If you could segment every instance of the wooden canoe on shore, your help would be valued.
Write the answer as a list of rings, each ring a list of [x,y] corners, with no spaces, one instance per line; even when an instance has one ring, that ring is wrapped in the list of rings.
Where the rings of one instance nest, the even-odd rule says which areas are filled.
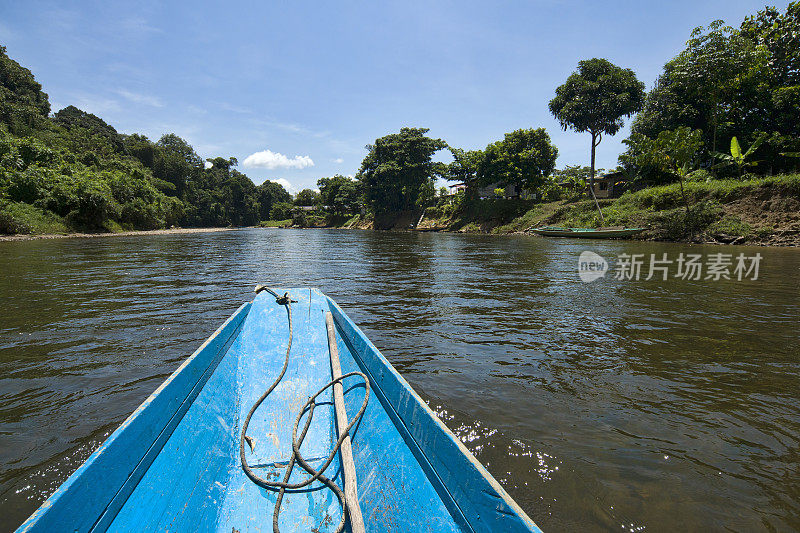
[[[628,228],[620,227],[598,228],[575,228],[551,226],[537,228],[529,228],[529,231],[538,235],[550,237],[594,238],[597,239],[607,239],[628,237],[642,232],[646,228]]]
[[[286,372],[250,419],[243,455],[254,472],[265,479],[282,479],[292,454],[292,429],[307,399],[330,382],[335,371],[333,353],[337,351],[342,373],[359,372],[369,381],[369,392],[360,376],[345,377],[342,382],[345,415],[353,419],[367,397],[364,413],[350,432],[352,453],[336,448],[338,424],[330,387],[318,399],[312,421],[298,450],[312,467],[321,469],[325,456],[336,454],[324,474],[340,487],[356,484],[357,501],[366,531],[476,531],[523,532],[540,531],[498,483],[429,408],[336,303],[316,289],[290,289],[294,341],[287,351],[289,331],[286,304],[263,291],[250,303],[245,303],[192,355],[53,493],[17,531],[217,531],[222,532],[271,531],[277,492],[257,485],[244,473],[240,456],[240,433],[249,409],[278,376],[286,359]],[[277,518],[280,531],[335,532],[344,512],[335,493],[317,480],[305,489],[285,493]],[[290,470],[290,482],[310,478],[303,469]],[[347,456],[352,457],[356,475],[349,474]]]

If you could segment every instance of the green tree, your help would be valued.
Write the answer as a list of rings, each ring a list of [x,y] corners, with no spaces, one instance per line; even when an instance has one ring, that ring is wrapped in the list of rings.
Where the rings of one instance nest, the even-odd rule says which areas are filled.
[[[152,170],[154,166],[156,148],[154,143],[149,140],[146,136],[138,134],[123,135],[123,144],[127,154],[137,159],[146,167]]]
[[[485,155],[483,150],[472,150],[468,151],[458,148],[449,148],[454,160],[447,166],[445,178],[449,181],[453,181],[465,184],[465,194],[472,200],[477,199],[478,183],[478,173],[480,165]]]
[[[674,129],[680,126],[703,130],[703,151],[706,157],[716,150],[719,139],[728,139],[734,135],[745,144],[754,142],[763,132],[768,134],[758,156],[765,161],[759,168],[781,171],[794,170],[799,162],[782,158],[779,153],[800,149],[800,122],[796,118],[800,105],[800,2],[791,2],[784,13],[769,7],[746,19],[739,30],[724,25],[723,21],[715,21],[706,28],[695,28],[682,52],[667,63],[653,90],[648,94],[643,111],[636,116],[631,129],[632,133],[655,138],[661,131]]]
[[[795,87],[800,85],[800,1],[789,2],[785,14],[773,7],[767,6],[755,15],[745,18],[741,26],[740,31],[742,37],[751,41],[758,46],[762,46],[768,50],[769,75],[772,79],[772,85],[779,87]]]
[[[321,204],[327,207],[335,215],[346,215],[355,213],[359,210],[360,204],[360,196],[359,183],[352,179],[338,174],[329,178],[321,178],[317,182],[320,192],[320,200]]]
[[[280,201],[273,204],[270,214],[270,220],[284,220],[291,219],[294,208],[293,203]]]
[[[292,199],[291,194],[278,182],[267,180],[257,187],[257,197],[260,207],[260,220],[270,220],[272,211],[274,205],[280,202],[289,203]]]
[[[234,169],[229,169],[229,174],[223,185],[223,203],[227,217],[231,224],[238,227],[256,225],[260,220],[260,205],[257,200],[257,192],[255,184],[245,175]]]
[[[261,208],[258,202],[256,187],[248,177],[236,170],[237,160],[233,157],[228,158],[219,157],[208,160],[213,164],[210,168],[200,169],[198,178],[188,183],[186,198],[192,208],[186,219],[190,225],[209,226],[223,226],[227,225],[242,226],[254,225],[259,222]]]
[[[429,130],[425,128],[402,128],[399,133],[387,135],[376,140],[374,144],[367,146],[368,153],[364,160],[356,177],[362,185],[367,206],[379,217],[416,208],[421,191],[427,186],[434,183],[436,177],[444,175],[446,168],[445,164],[433,162],[432,155],[448,146],[443,140],[431,138],[425,135]]]
[[[505,134],[504,139],[488,145],[478,167],[478,183],[484,187],[498,182],[501,186],[515,185],[520,189],[537,190],[544,182],[546,177],[554,170],[558,152],[557,148],[551,144],[549,136],[544,128],[536,129],[521,129]]]
[[[118,133],[114,127],[95,115],[81,110],[71,105],[56,112],[54,116],[54,122],[59,125],[70,131],[76,130],[83,135],[104,137],[116,152],[123,152],[124,148],[123,137]]]
[[[455,181],[463,183],[467,185],[474,183],[477,179],[478,171],[480,164],[484,157],[484,150],[472,150],[468,151],[457,148],[449,148],[454,160],[448,165],[446,178],[450,181]]]
[[[70,151],[77,155],[86,166],[102,167],[101,161],[109,161],[116,160],[118,155],[124,154],[124,145],[122,136],[110,125],[97,116],[79,109],[74,106],[68,106],[54,114],[53,123],[61,129],[61,141]]]
[[[186,189],[187,183],[200,175],[203,169],[203,161],[195,152],[192,146],[185,140],[173,133],[169,133],[162,136],[155,146],[153,169],[153,175],[156,179],[171,183],[174,187],[175,195],[183,197]],[[217,158],[224,162],[228,160]]]
[[[628,139],[623,142],[635,148],[631,152],[630,159],[625,162],[634,167],[655,167],[661,172],[669,174],[679,181],[682,195],[688,215],[689,211],[689,204],[685,193],[684,182],[687,175],[695,167],[698,154],[703,145],[702,130],[692,130],[687,127],[679,127],[674,130],[664,130],[654,139],[638,134],[634,134]]]
[[[48,95],[42,91],[41,85],[37,82],[29,69],[23,67],[7,55],[5,46],[0,46],[0,123],[6,124],[10,131],[16,134],[26,134],[37,128],[43,128],[46,123],[46,118],[50,112],[50,106]]]
[[[156,144],[141,135],[121,135],[101,118],[71,105],[60,110],[50,119],[48,98],[29,71],[10,59],[0,46],[0,221],[0,231],[31,231],[31,220],[49,220],[78,230],[153,229],[178,224],[201,226],[249,225],[257,223],[263,213],[279,200],[289,200],[290,196],[278,184],[257,188],[247,176],[237,170],[236,158],[213,158],[211,168],[204,168],[203,162],[188,142],[173,134],[164,135]],[[261,199],[269,199],[262,210]]]
[[[592,170],[590,166],[572,165],[568,165],[561,169],[554,170],[551,176],[556,183],[574,193],[584,191],[590,178],[592,177]],[[603,174],[604,169],[596,169],[596,174]]]
[[[638,80],[632,70],[619,67],[604,59],[594,58],[578,62],[578,70],[569,76],[565,83],[556,89],[556,96],[549,102],[549,109],[565,130],[571,128],[578,132],[589,132],[591,136],[591,173],[593,179],[595,172],[595,153],[603,134],[614,135],[624,126],[623,117],[629,117],[641,109],[645,98],[644,84]]]
[[[739,100],[745,95],[752,79],[757,79],[764,57],[761,50],[756,48],[752,42],[721,20],[711,22],[707,29],[701,27],[695,28],[686,44],[686,48],[673,62],[671,73],[674,80],[686,88],[686,96],[705,108],[703,113],[711,139],[711,150],[715,150],[719,127],[724,118],[729,123],[735,121],[737,108],[741,107]]]
[[[300,206],[313,206],[318,204],[320,195],[315,191],[311,189],[306,188],[298,192],[294,200],[295,205]]]
[[[748,105],[741,110],[746,119],[737,131],[744,134],[745,138],[754,142],[761,132],[769,133],[760,152],[770,170],[787,171],[800,171],[800,160],[784,160],[783,153],[800,150],[800,121],[797,117],[800,106],[800,1],[789,2],[785,14],[773,7],[766,7],[755,15],[745,19],[741,26],[741,35],[766,51],[766,68],[761,71],[764,75],[753,83],[756,105]]]

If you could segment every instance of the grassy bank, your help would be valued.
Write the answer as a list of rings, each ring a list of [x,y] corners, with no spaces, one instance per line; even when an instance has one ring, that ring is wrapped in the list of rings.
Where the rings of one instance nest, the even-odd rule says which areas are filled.
[[[71,231],[65,220],[54,213],[40,209],[32,205],[21,202],[0,202],[0,234],[63,234]]]
[[[117,236],[140,235],[190,233],[225,231],[234,228],[175,228],[140,230],[108,220],[99,228],[88,228],[72,223],[65,217],[61,217],[54,213],[23,202],[16,202],[0,201],[0,241],[13,240],[27,240],[40,238]]]
[[[685,189],[690,208],[687,212],[678,183],[630,192],[617,199],[599,201],[607,226],[646,227],[640,238],[651,240],[733,243],[742,244],[800,245],[800,173],[760,178],[686,182]],[[532,226],[559,225],[574,227],[596,227],[602,224],[593,200],[561,201],[538,203],[532,200],[480,200],[449,215],[440,209],[431,209],[423,225],[459,232],[508,233],[521,232]]]

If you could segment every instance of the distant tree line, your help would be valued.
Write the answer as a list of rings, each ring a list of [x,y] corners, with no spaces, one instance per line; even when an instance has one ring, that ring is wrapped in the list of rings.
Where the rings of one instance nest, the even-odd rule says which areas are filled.
[[[174,134],[165,135],[155,142],[140,134],[124,135],[96,116],[70,105],[51,116],[48,97],[31,73],[9,57],[4,47],[0,47],[0,211],[9,204],[22,203],[63,218],[73,228],[87,230],[123,228],[152,229],[174,225],[191,226],[246,226],[270,218],[272,208],[276,203],[291,201],[291,195],[279,184],[268,180],[258,187],[245,175],[236,170],[237,159],[217,157],[204,162],[187,142]],[[0,215],[0,231],[11,232],[23,229],[14,227],[14,221]]]

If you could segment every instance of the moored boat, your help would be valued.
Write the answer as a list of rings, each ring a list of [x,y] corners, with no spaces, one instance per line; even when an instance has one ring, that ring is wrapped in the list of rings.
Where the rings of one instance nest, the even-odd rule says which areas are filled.
[[[529,231],[538,235],[550,237],[594,238],[608,238],[606,239],[628,237],[642,232],[645,228],[604,227],[598,228],[576,228],[551,226],[536,228],[529,228]]]
[[[539,531],[535,524],[415,392],[335,302],[316,289],[261,290],[252,302],[244,304],[193,354],[53,493],[17,531],[265,531],[274,525],[280,531],[429,531]]]

